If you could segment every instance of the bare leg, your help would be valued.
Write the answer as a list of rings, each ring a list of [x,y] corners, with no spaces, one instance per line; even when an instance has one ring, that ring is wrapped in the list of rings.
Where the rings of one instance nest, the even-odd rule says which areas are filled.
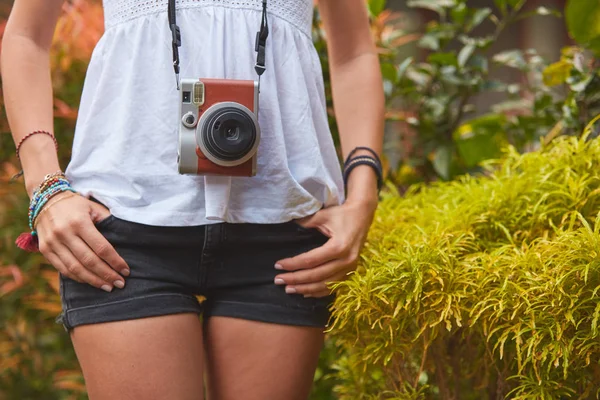
[[[207,387],[209,400],[306,400],[309,396],[320,351],[323,345],[323,329],[272,324],[233,318],[214,316],[205,321],[205,349],[207,365]]]
[[[85,325],[74,328],[71,336],[79,362],[82,368],[90,400],[161,400],[167,399],[188,400],[203,400],[203,369],[202,326],[196,313],[182,313],[164,316],[97,324]]]

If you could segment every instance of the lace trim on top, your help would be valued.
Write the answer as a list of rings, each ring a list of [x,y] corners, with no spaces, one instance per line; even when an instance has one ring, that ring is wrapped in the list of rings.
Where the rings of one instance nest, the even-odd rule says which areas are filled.
[[[167,11],[168,0],[103,0],[105,24],[106,29],[139,17]],[[312,0],[268,0],[268,9],[269,13],[285,20],[297,27],[306,34],[310,36],[311,32],[313,12],[313,4]],[[262,8],[262,0],[176,0],[177,9],[184,9],[209,6],[218,6],[230,8],[247,9],[260,11]]]

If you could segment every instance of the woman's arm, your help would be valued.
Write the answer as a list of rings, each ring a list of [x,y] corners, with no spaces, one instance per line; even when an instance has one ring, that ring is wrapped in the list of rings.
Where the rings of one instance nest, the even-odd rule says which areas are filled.
[[[340,136],[344,160],[350,151],[359,146],[369,147],[381,154],[383,142],[384,106],[383,86],[378,55],[371,34],[365,0],[319,0],[319,10],[322,18],[327,39],[334,108]],[[377,203],[376,176],[369,166],[358,166],[349,176],[347,202],[368,202],[372,205]]]
[[[63,0],[36,0],[20,1],[16,0],[14,4],[4,32],[0,61],[6,112],[15,143],[17,143],[28,133],[35,130],[44,130],[53,133],[53,96],[49,62],[49,52],[56,24],[61,12]],[[23,143],[20,153],[20,160],[22,164],[27,191],[30,196],[33,190],[46,174],[54,172],[60,169],[56,151],[52,139],[46,135],[34,135]]]
[[[356,146],[369,147],[380,154],[382,150],[384,115],[384,99],[383,86],[378,57],[370,31],[368,17],[364,0],[319,0],[319,6],[327,36],[334,106],[339,129],[344,159]],[[371,167],[362,165],[351,171],[348,181],[346,202],[341,206],[325,208],[314,215],[301,221],[303,226],[317,228],[330,238],[326,244],[309,252],[276,262],[275,268],[290,272],[279,274],[275,279],[276,284],[285,285],[287,293],[316,297],[324,296],[330,293],[328,283],[345,279],[356,267],[358,256],[372,222],[377,203],[377,177]],[[362,151],[355,154],[362,155]]]
[[[39,130],[53,133],[53,95],[49,57],[53,34],[61,11],[63,0],[15,0],[4,33],[0,63],[6,112],[14,140],[17,145],[28,132]],[[93,222],[106,217],[110,212],[103,207],[81,196],[73,196],[58,202],[61,196],[69,196],[67,191],[54,196],[50,201],[57,201],[55,206],[46,205],[48,211],[40,215],[36,227],[40,251],[56,269],[65,276],[80,282],[86,282],[96,287],[109,291],[115,286],[120,287],[124,285],[123,279],[116,271],[128,276],[128,266],[106,239],[95,228]],[[35,134],[22,143],[19,153],[28,194],[32,196],[33,189],[42,181],[45,175],[58,171],[60,167],[54,143],[49,135]]]

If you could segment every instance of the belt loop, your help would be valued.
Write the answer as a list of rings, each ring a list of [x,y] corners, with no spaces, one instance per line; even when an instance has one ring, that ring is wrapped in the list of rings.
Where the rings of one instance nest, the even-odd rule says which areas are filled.
[[[221,226],[221,232],[220,243],[222,244],[226,243],[227,239],[227,235],[228,223],[222,223]]]

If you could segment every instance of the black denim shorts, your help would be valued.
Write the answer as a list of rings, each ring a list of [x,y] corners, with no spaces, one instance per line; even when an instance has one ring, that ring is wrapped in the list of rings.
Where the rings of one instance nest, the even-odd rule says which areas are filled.
[[[294,221],[276,224],[238,224],[220,223],[201,226],[177,227],[162,227],[130,222],[111,215],[95,225],[129,265],[131,272],[123,289],[115,288],[109,293],[85,283],[80,283],[60,275],[60,293],[63,311],[56,320],[68,330],[79,325],[140,318],[186,312],[201,313],[205,319],[211,316],[223,316],[288,325],[325,327],[328,323],[333,295],[321,298],[307,298],[299,294],[286,294],[284,286],[274,284],[274,277],[280,272],[273,267],[276,261],[302,253],[323,245],[329,239],[317,230],[302,227]]]

